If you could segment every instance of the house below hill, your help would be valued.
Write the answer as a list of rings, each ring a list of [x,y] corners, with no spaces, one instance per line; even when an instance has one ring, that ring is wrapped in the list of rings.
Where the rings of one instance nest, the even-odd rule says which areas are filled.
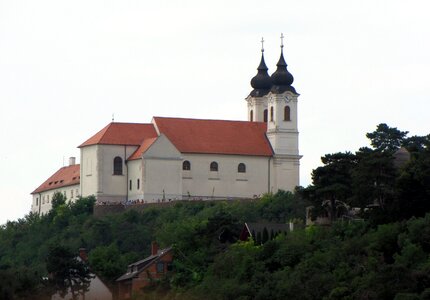
[[[87,291],[79,295],[76,300],[112,300],[113,298],[112,291],[104,281],[94,273],[91,274],[92,277],[89,284]],[[51,300],[68,300],[73,299],[72,292],[69,291],[66,295],[62,296],[58,293],[54,294],[51,298]],[[79,255],[77,259],[86,263],[88,263],[88,259],[86,251],[83,247],[79,251]]]
[[[122,300],[131,299],[134,294],[142,293],[144,288],[150,286],[165,277],[168,273],[172,271],[173,252],[171,247],[163,249],[159,249],[157,243],[153,242],[151,246],[151,255],[141,260],[128,265],[127,272],[117,279],[118,287],[118,299]]]

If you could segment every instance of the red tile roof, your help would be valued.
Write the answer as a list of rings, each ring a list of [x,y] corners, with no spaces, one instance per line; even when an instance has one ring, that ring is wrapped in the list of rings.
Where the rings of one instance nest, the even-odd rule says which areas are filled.
[[[75,164],[77,165],[73,165],[60,168],[59,170],[50,177],[35,190],[30,194],[34,194],[50,190],[73,185],[80,183],[80,164]]]
[[[133,145],[140,146],[144,140],[144,139],[157,137],[157,134],[153,125],[154,124],[128,123],[120,123],[112,122],[82,144],[78,147],[81,147],[98,144],[121,145]]]
[[[145,153],[148,148],[158,139],[156,138],[148,138],[150,139],[145,139],[141,145],[128,159],[129,160],[141,159],[143,153]]]
[[[168,139],[172,142],[181,153],[196,153],[219,154],[245,155],[268,156],[272,156],[273,152],[269,141],[266,136],[267,124],[262,122],[234,121],[172,118],[154,117],[154,122],[160,133],[165,134]]]

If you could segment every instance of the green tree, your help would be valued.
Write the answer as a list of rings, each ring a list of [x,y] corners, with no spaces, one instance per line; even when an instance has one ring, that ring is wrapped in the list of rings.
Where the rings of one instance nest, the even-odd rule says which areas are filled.
[[[328,154],[321,158],[324,165],[313,170],[312,177],[313,185],[299,191],[303,197],[311,202],[314,206],[313,217],[316,217],[326,212],[332,221],[336,220],[339,215],[345,210],[345,204],[348,204],[352,195],[352,172],[357,164],[357,157],[353,154],[349,152],[341,153]]]
[[[113,281],[121,275],[130,263],[139,259],[139,257],[135,252],[131,252],[124,254],[121,253],[118,248],[115,244],[112,244],[108,246],[99,246],[89,253],[89,262],[93,271],[97,274],[104,278],[108,280]]]
[[[65,205],[66,201],[66,196],[64,196],[64,194],[60,192],[55,192],[52,198],[52,210],[54,211],[59,207],[63,205]]]
[[[406,138],[403,142],[403,146],[405,146],[408,150],[409,151],[413,153],[417,152],[421,152],[426,150],[430,150],[430,133],[429,135],[423,136],[414,136]]]
[[[60,245],[57,245],[50,248],[46,261],[46,268],[50,276],[49,282],[54,291],[59,292],[63,298],[69,291],[71,293],[74,300],[88,291],[90,281],[92,277],[88,266],[82,261],[78,259],[76,254],[65,247]]]
[[[399,219],[406,219],[412,216],[421,217],[430,211],[430,152],[426,151],[422,151],[415,154],[411,160],[402,170],[396,181],[396,198],[392,207],[392,213]]]
[[[262,197],[258,203],[258,211],[260,218],[267,220],[267,221],[284,223],[292,219],[305,219],[305,214],[306,200],[302,199],[298,193],[293,193],[289,191],[279,190],[274,194],[266,194]]]
[[[380,209],[385,210],[387,202],[393,201],[395,189],[395,184],[397,173],[393,163],[393,157],[391,153],[372,150],[368,148],[361,148],[356,154],[359,161],[352,173],[354,198],[354,204],[362,208],[364,208],[369,205],[377,205]]]
[[[377,126],[375,131],[366,134],[366,137],[369,138],[372,146],[375,150],[393,152],[398,149],[403,145],[405,138],[408,133],[407,131],[401,131],[394,127],[389,127],[386,123],[382,123]]]

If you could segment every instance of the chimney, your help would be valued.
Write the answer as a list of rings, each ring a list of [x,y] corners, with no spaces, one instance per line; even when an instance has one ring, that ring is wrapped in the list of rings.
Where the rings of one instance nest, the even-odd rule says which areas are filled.
[[[86,248],[80,248],[79,251],[79,257],[83,260],[81,261],[87,262],[88,258],[86,250]]]
[[[151,255],[157,255],[159,248],[157,242],[153,241],[151,244]]]
[[[76,158],[74,157],[70,157],[69,160],[69,166],[71,166],[75,165],[76,161]]]

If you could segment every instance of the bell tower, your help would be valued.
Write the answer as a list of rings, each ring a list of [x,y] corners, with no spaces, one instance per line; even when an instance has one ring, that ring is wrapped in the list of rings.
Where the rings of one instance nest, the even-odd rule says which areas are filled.
[[[264,56],[264,39],[262,38],[261,42],[262,46],[261,51],[261,60],[259,65],[257,69],[258,73],[251,79],[251,85],[253,89],[250,94],[246,99],[248,106],[248,121],[257,122],[267,122],[268,113],[267,109],[268,95],[272,86],[271,77],[267,74],[268,69],[265,63]]]
[[[281,154],[298,155],[298,131],[297,112],[298,94],[292,84],[294,80],[293,76],[287,69],[287,65],[284,58],[283,51],[283,41],[281,43],[281,54],[277,64],[277,69],[271,76],[272,86],[268,96],[268,127],[267,134],[269,139],[276,154]],[[283,40],[283,34],[281,35],[281,40]]]
[[[280,189],[288,191],[293,191],[299,184],[299,171],[301,155],[299,155],[298,109],[298,99],[299,95],[292,85],[294,80],[293,76],[287,69],[287,64],[284,58],[283,51],[284,46],[283,41],[284,37],[281,33],[281,52],[276,71],[269,77],[268,70],[264,60],[264,41],[262,38],[261,59],[257,74],[251,79],[251,85],[253,89],[246,99],[248,108],[248,121],[255,122],[267,122],[267,128],[266,136],[270,143],[274,154],[269,159],[268,192],[275,192]]]
[[[276,71],[271,76],[272,86],[270,91],[267,96],[268,98],[268,117],[267,136],[272,146],[274,152],[273,161],[274,182],[273,186],[276,192],[277,189],[292,190],[299,185],[299,161],[301,157],[299,153],[298,111],[298,94],[292,84],[294,80],[293,76],[287,69],[287,64],[284,59],[283,50],[284,47],[283,42],[284,37],[281,33],[281,52]]]

